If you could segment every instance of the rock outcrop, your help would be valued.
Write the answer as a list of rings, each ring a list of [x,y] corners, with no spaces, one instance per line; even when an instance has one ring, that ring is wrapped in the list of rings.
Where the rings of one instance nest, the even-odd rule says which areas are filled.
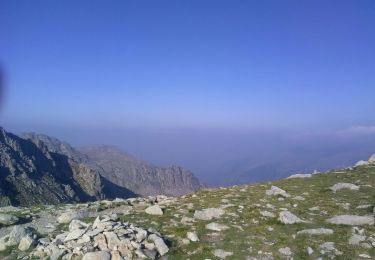
[[[93,171],[80,165],[66,156],[56,153],[50,151],[44,147],[42,149],[29,140],[23,139],[0,128],[0,167],[1,171],[0,178],[0,204],[5,205],[26,205],[81,201],[100,199],[101,195],[101,185],[99,175]],[[83,180],[88,185],[83,185]]]
[[[52,137],[30,133],[23,134],[22,137],[6,132],[3,128],[0,128],[0,206],[13,205],[21,205],[26,206],[38,204],[48,204],[82,202],[110,198],[126,198],[131,197],[164,194],[172,196],[185,194],[203,187],[193,174],[177,166],[165,168],[150,166],[125,154],[114,148],[89,148],[78,150],[68,144]]]
[[[195,176],[190,172],[178,166],[172,166],[167,168],[152,166],[142,161],[138,160],[114,147],[104,146],[94,146],[82,148],[79,151],[87,158],[84,163],[97,170],[103,176],[112,182],[128,189],[137,194],[144,196],[163,194],[171,196],[183,195],[199,189],[203,187]]]
[[[45,258],[53,256],[65,259],[74,259],[78,257],[82,257],[82,259],[112,259],[119,259],[150,258],[154,259],[164,255],[170,250],[159,233],[150,229],[148,230],[126,223],[119,221],[117,215],[108,216],[104,215],[103,217],[97,217],[92,224],[87,224],[73,219],[69,226],[69,231],[56,235],[51,241],[39,241],[35,249],[30,254],[35,257],[40,258]],[[21,239],[20,248],[24,244]]]
[[[77,149],[64,142],[52,137],[31,133],[25,133],[21,136],[26,139],[30,140],[38,146],[43,147],[47,150],[64,155],[78,162],[86,167],[95,171],[104,179],[102,182],[110,182],[131,192],[127,196],[136,194],[144,196],[164,194],[170,196],[183,195],[204,187],[195,176],[189,171],[177,166],[173,166],[165,168],[151,165],[137,159],[115,147],[109,146],[88,146]],[[116,189],[113,187],[105,189],[107,193],[114,192]],[[112,194],[112,197],[119,196],[119,194]]]

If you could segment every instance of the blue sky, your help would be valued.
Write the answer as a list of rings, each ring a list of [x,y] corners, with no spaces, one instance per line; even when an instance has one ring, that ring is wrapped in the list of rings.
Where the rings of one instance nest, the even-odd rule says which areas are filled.
[[[99,144],[114,144],[140,158],[159,165],[178,164],[190,169],[203,180],[212,183],[231,177],[249,174],[255,166],[275,167],[265,176],[247,176],[245,180],[266,180],[295,172],[349,165],[374,153],[375,139],[375,2],[371,0],[351,1],[289,1],[285,0],[249,1],[194,0],[184,1],[72,1],[17,1],[3,0],[0,4],[0,64],[5,76],[5,94],[0,100],[0,125],[13,132],[35,131],[55,136],[76,145]]]
[[[0,11],[0,62],[6,74],[6,95],[1,114],[3,122],[10,126],[20,124],[33,128],[39,125],[52,126],[121,128],[129,127],[257,128],[288,128],[295,129],[346,128],[360,125],[369,126],[374,125],[375,93],[375,3],[370,1],[214,1],[2,1]]]

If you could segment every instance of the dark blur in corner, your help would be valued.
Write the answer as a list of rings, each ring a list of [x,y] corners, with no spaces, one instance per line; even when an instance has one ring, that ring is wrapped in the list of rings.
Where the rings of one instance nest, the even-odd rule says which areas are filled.
[[[3,66],[0,63],[0,113],[1,111],[3,106],[4,100],[4,94],[5,82],[5,78]]]

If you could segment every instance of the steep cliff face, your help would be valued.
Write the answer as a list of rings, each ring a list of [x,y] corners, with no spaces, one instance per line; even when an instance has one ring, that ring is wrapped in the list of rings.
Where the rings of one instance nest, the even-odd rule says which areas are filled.
[[[88,172],[92,171],[99,174],[103,188],[102,192],[107,196],[113,197],[134,196],[137,194],[143,196],[163,194],[172,196],[181,195],[194,191],[202,187],[198,179],[190,172],[178,166],[174,166],[166,168],[149,165],[114,147],[108,146],[91,146],[78,149],[74,148],[67,143],[52,137],[31,133],[26,133],[21,136],[31,141],[42,150],[47,151],[52,151],[58,154],[63,154],[71,160],[79,163],[79,167],[85,168],[81,172],[87,172],[80,184],[93,194],[94,190],[90,186],[90,182],[84,180],[89,175]],[[81,180],[78,176],[77,181]]]
[[[77,161],[80,162],[86,159],[84,155],[71,146],[71,145],[56,138],[41,134],[39,134],[30,132],[28,133],[22,133],[20,136],[21,138],[30,140],[31,141],[42,150],[48,151],[65,155],[70,158],[72,158]]]
[[[199,180],[190,172],[178,166],[174,166],[166,168],[152,166],[142,161],[136,159],[114,147],[104,146],[95,146],[82,148],[79,151],[87,157],[85,163],[96,170],[103,176],[112,182],[131,190],[136,193],[144,196],[160,194],[171,195],[182,195],[198,189],[201,187]]]
[[[93,170],[85,166],[80,164],[66,156],[49,150],[42,142],[38,145],[29,140],[21,138],[6,131],[0,127],[0,205],[27,205],[66,202],[84,201],[98,199],[102,198],[100,175]]]

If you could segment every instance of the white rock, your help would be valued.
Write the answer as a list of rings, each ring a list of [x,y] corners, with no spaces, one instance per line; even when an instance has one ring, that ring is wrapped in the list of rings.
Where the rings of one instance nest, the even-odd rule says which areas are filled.
[[[163,212],[159,205],[152,205],[154,206],[147,207],[145,210],[146,213],[152,215],[163,215]]]
[[[147,238],[147,231],[143,229],[139,228],[135,228],[136,233],[137,231],[136,236],[136,240],[137,242],[141,242]]]
[[[86,231],[86,229],[79,229],[75,230],[69,233],[66,237],[64,241],[64,242],[68,242],[68,241],[77,239],[81,237]]]
[[[293,254],[290,248],[289,247],[286,247],[278,249],[279,253],[285,256],[291,256]]]
[[[75,219],[74,219],[70,222],[69,227],[69,231],[71,231],[71,232],[78,229],[82,229],[88,227],[89,225],[79,220]]]
[[[218,257],[219,258],[224,259],[229,256],[232,256],[233,254],[233,252],[231,252],[225,251],[221,249],[217,249],[213,251],[214,256]]]
[[[126,260],[121,256],[119,251],[112,251],[111,254],[111,260]]]
[[[63,213],[57,218],[58,223],[65,224],[70,223],[73,219],[77,219],[81,217],[79,213],[78,215],[78,212],[71,210],[68,211]]]
[[[15,216],[8,214],[0,213],[0,224],[7,225],[11,225],[16,224],[19,220],[19,218]]]
[[[104,231],[101,229],[94,229],[89,231],[85,234],[88,235],[90,237],[94,237],[100,233]]]
[[[334,192],[338,192],[337,191],[342,189],[359,190],[360,188],[360,187],[356,185],[349,183],[338,183],[329,188]]]
[[[22,238],[28,235],[32,236],[32,232],[29,228],[16,225],[18,226],[14,226],[11,232],[5,237],[7,241],[6,242],[6,246],[14,246],[19,244]]]
[[[271,189],[267,190],[266,191],[266,195],[268,195],[279,196],[277,195],[287,198],[291,196],[284,190],[276,186],[271,186]]]
[[[29,235],[22,237],[22,238],[19,244],[18,249],[21,251],[25,251],[29,249],[35,242],[35,240],[30,236]]]
[[[354,226],[367,225],[374,225],[374,223],[375,221],[373,216],[365,216],[347,215],[337,215],[339,216],[335,216],[327,220],[328,223],[340,225],[350,225]]]
[[[161,256],[165,255],[169,250],[168,246],[165,244],[164,240],[155,234],[151,234],[148,238],[150,240],[154,243],[157,250]]]
[[[92,226],[93,229],[95,229],[99,227],[101,222],[99,215],[95,220]]]
[[[335,243],[333,242],[326,242],[322,244],[321,243],[320,248],[326,251],[331,251],[335,250]]]
[[[223,231],[229,229],[229,227],[223,224],[220,224],[218,223],[213,222],[208,224],[204,227],[207,229],[215,231]]]
[[[303,201],[306,199],[304,197],[300,196],[296,196],[292,198],[295,200]]]
[[[371,256],[366,254],[359,254],[358,257],[360,258],[371,259]]]
[[[193,224],[191,223],[196,221],[195,220],[194,218],[184,217],[186,216],[182,217],[181,222],[181,223],[186,224]]]
[[[77,243],[80,244],[84,244],[90,242],[91,239],[89,238],[91,237],[86,234],[85,234],[83,235],[82,236],[79,240],[78,238]]]
[[[374,154],[369,158],[368,162],[372,164],[375,163],[375,154]]]
[[[348,243],[351,245],[358,245],[362,242],[366,240],[366,236],[355,234],[353,234],[350,238]]]
[[[187,237],[190,241],[194,242],[198,242],[199,240],[198,236],[197,236],[196,232],[187,232]]]
[[[4,238],[1,238],[0,241],[0,252],[3,251],[5,251],[7,249],[6,242]]]
[[[121,246],[121,243],[117,235],[113,232],[103,232],[106,238],[108,246],[109,249],[113,250]]]
[[[335,254],[336,255],[342,255],[343,253],[335,248],[335,243],[333,242],[326,242],[320,245],[321,253],[323,254],[329,252],[331,252]]]
[[[357,162],[354,166],[355,167],[368,165],[370,163],[367,161],[361,160]]]
[[[366,204],[364,205],[360,205],[355,208],[357,209],[366,209],[372,207],[372,205],[370,204]]]
[[[198,210],[200,211],[195,211],[194,216],[194,218],[202,220],[210,220],[214,218],[218,218],[222,216],[225,212],[223,209],[219,208],[206,208],[208,209]]]
[[[307,251],[308,255],[309,255],[313,254],[314,250],[310,247],[307,247]]]
[[[260,211],[260,214],[265,217],[272,218],[276,217],[274,213],[267,211]]]
[[[279,217],[278,219],[281,223],[286,224],[304,223],[306,221],[304,221],[295,215],[288,211],[283,211],[279,213]]]
[[[312,177],[312,174],[295,174],[290,176],[286,179],[299,178],[308,178]]]
[[[91,252],[87,253],[83,256],[82,260],[111,260],[111,254],[109,252],[103,251],[98,251],[96,252]]]
[[[331,229],[321,228],[318,228],[314,229],[308,229],[302,230],[297,232],[297,235],[305,234],[310,235],[330,235],[334,233],[335,232]]]

